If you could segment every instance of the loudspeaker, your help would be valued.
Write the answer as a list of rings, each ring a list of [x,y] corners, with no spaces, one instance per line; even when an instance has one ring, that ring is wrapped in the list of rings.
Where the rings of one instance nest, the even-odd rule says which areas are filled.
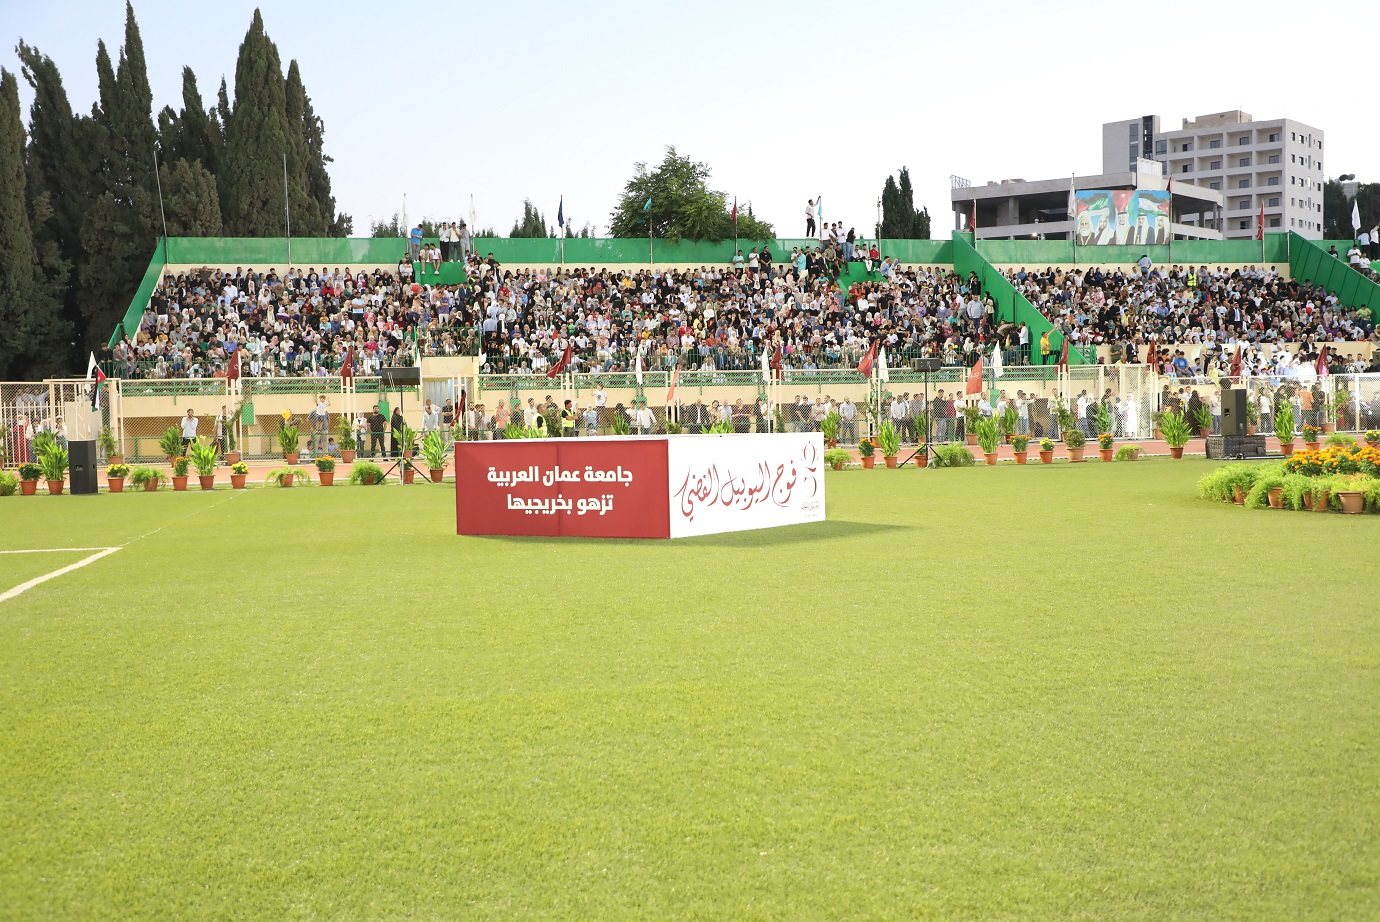
[[[420,367],[416,366],[407,367],[403,366],[385,366],[380,369],[381,379],[381,386],[385,388],[396,388],[417,387],[421,384]]]
[[[68,442],[69,458],[70,493],[74,495],[98,493],[97,462],[97,446],[94,440]]]
[[[939,371],[942,365],[941,359],[936,357],[924,357],[914,360],[914,370],[918,372],[927,373],[931,373]]]
[[[1247,417],[1246,403],[1248,395],[1244,389],[1230,389],[1222,391],[1222,420],[1221,427],[1223,436],[1233,437],[1246,435]]]

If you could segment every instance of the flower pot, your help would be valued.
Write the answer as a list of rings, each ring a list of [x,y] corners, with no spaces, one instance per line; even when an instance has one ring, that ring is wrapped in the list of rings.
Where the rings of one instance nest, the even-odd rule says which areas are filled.
[[[413,456],[413,449],[405,449],[403,452],[403,458],[410,460]]]
[[[1243,489],[1239,484],[1233,487],[1233,502],[1237,505],[1244,505],[1245,497]]]
[[[890,469],[893,469],[897,467],[897,456],[885,456],[884,459],[886,467]]]
[[[442,483],[444,474],[444,469],[429,468],[429,474],[430,478],[433,483]]]
[[[403,470],[403,483],[408,484],[414,483],[415,477],[415,469],[410,466],[405,466]]]
[[[342,448],[341,453],[343,463],[348,464],[353,463],[356,457],[356,451],[352,449],[348,450]]]
[[[50,479],[46,481],[48,490],[50,495],[62,495],[65,482],[64,478],[55,480]]]
[[[831,465],[832,469],[836,471],[841,471],[844,466],[844,462],[832,462]]]
[[[1337,431],[1337,427],[1335,423],[1331,422],[1324,422],[1321,430],[1325,433],[1333,433]]]
[[[375,480],[375,476],[372,472],[360,474],[360,485],[367,486],[374,485]]]
[[[287,465],[293,465],[297,464],[299,456],[297,452],[285,453],[285,460]]]
[[[1364,508],[1364,495],[1363,491],[1349,491],[1340,491],[1336,494],[1339,500],[1341,508],[1341,512],[1345,514],[1359,514],[1363,512]]]
[[[145,481],[144,487],[147,492],[152,492],[157,490],[159,483],[156,479]]]
[[[1276,509],[1283,509],[1283,487],[1273,487],[1268,492],[1268,499],[1270,507]]]
[[[1305,442],[1305,448],[1311,451],[1315,451],[1319,450],[1320,446],[1320,442],[1316,441],[1310,442]]]
[[[1327,510],[1328,506],[1328,499],[1329,495],[1328,491],[1321,491],[1319,496],[1315,500],[1312,511],[1319,512],[1323,512]]]
[[[922,451],[917,455],[916,464],[917,468],[927,468],[928,464],[928,451]]]
[[[210,475],[198,475],[199,482],[200,486],[203,491],[214,489],[215,479],[215,474]]]
[[[1154,428],[1154,436],[1155,440],[1163,441],[1164,437],[1162,431],[1158,428]]]
[[[107,464],[111,465],[116,464],[124,464],[124,457],[120,454],[114,454],[107,457]],[[4,464],[0,464],[1,468]]]
[[[285,488],[290,488],[294,485],[295,475],[294,473],[288,473],[282,477],[281,486]]]
[[[119,493],[123,491],[124,481],[124,477],[109,477],[108,482],[109,492],[114,493]]]
[[[1287,457],[1291,456],[1294,453],[1295,445],[1292,441],[1285,443],[1281,442],[1280,449],[1282,454]]]
[[[967,433],[966,436],[966,444],[969,446],[974,446],[978,444],[977,437],[975,433]]]
[[[833,448],[837,447],[837,439],[826,439],[826,448]]]
[[[1085,449],[1080,447],[1081,448],[1068,448],[1069,458],[1071,462],[1082,462]]]
[[[1303,503],[1305,511],[1312,511],[1313,507],[1313,498],[1311,493],[1305,493],[1303,496]]]
[[[875,455],[870,455],[868,456],[861,456],[860,461],[863,469],[873,469],[875,462]]]
[[[224,460],[227,465],[231,465],[238,463],[242,460],[242,452],[238,451],[227,451],[224,455]]]
[[[1049,451],[1041,450],[1038,452],[1041,464],[1052,464],[1054,452],[1050,449]]]
[[[1016,464],[1021,465],[1025,465],[1027,462],[1028,451],[1014,451],[1013,454]]]
[[[173,475],[172,479],[174,491],[185,491],[187,486],[188,478],[186,475],[180,476]]]
[[[329,486],[333,485],[334,475],[335,471],[318,471],[318,481],[321,486]]]
[[[20,481],[21,491],[21,495],[31,496],[36,494],[37,481],[26,481]]]
[[[1206,438],[1210,436],[1211,432],[1210,428],[1201,428],[1198,430],[1200,438]]]
[[[1099,448],[1099,457],[1102,462],[1112,462],[1114,454],[1114,449],[1105,449]]]
[[[1182,459],[1184,451],[1183,445],[1178,447],[1170,447],[1171,458],[1176,459]]]
[[[989,466],[994,466],[997,462],[997,453],[993,452],[989,453],[984,451],[985,464]]]
[[[1247,424],[1247,435],[1257,435],[1258,426],[1253,424]]]
[[[245,489],[247,478],[247,474],[232,474],[230,476],[232,487],[232,489]]]

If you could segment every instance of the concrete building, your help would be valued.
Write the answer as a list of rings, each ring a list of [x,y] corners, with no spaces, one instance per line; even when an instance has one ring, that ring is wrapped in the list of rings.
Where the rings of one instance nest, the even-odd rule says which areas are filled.
[[[1107,172],[1132,168],[1139,158],[1151,157],[1163,166],[1166,177],[1173,179],[1176,199],[1188,183],[1221,193],[1222,212],[1206,211],[1196,216],[1184,212],[1183,223],[1220,231],[1224,239],[1252,239],[1255,235],[1258,215],[1263,206],[1266,232],[1294,231],[1309,239],[1322,239],[1324,134],[1320,129],[1289,119],[1256,121],[1248,112],[1232,110],[1183,120],[1181,129],[1165,131],[1157,115],[1103,124],[1103,169]]]

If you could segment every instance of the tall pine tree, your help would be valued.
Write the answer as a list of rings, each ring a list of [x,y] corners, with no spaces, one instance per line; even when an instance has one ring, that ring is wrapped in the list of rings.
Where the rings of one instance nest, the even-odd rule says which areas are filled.
[[[882,214],[881,237],[885,239],[930,239],[930,217],[927,210],[915,211],[913,200],[913,190],[907,168],[903,166],[899,172],[899,183],[897,177],[888,176],[882,194]]]
[[[293,235],[308,237],[325,236],[326,224],[317,201],[308,194],[309,153],[304,127],[307,99],[297,63],[294,59],[289,65],[285,88],[285,108],[289,182]]]
[[[332,193],[331,182],[327,167],[334,160],[324,153],[324,123],[314,111],[310,98],[302,87],[301,94],[301,128],[307,149],[306,168],[306,183],[308,196],[314,201],[325,225],[325,236],[347,237],[352,230],[352,219],[349,214],[336,214],[336,202]],[[297,75],[296,83],[301,88],[301,82],[297,64],[295,60],[290,63],[288,82],[288,102],[292,105],[294,92],[293,77]]]

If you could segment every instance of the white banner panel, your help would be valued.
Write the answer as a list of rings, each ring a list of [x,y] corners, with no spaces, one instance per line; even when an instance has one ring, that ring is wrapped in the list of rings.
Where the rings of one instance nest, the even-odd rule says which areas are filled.
[[[671,436],[668,440],[668,480],[670,507],[670,534],[671,538],[825,521],[825,486],[822,433]]]

